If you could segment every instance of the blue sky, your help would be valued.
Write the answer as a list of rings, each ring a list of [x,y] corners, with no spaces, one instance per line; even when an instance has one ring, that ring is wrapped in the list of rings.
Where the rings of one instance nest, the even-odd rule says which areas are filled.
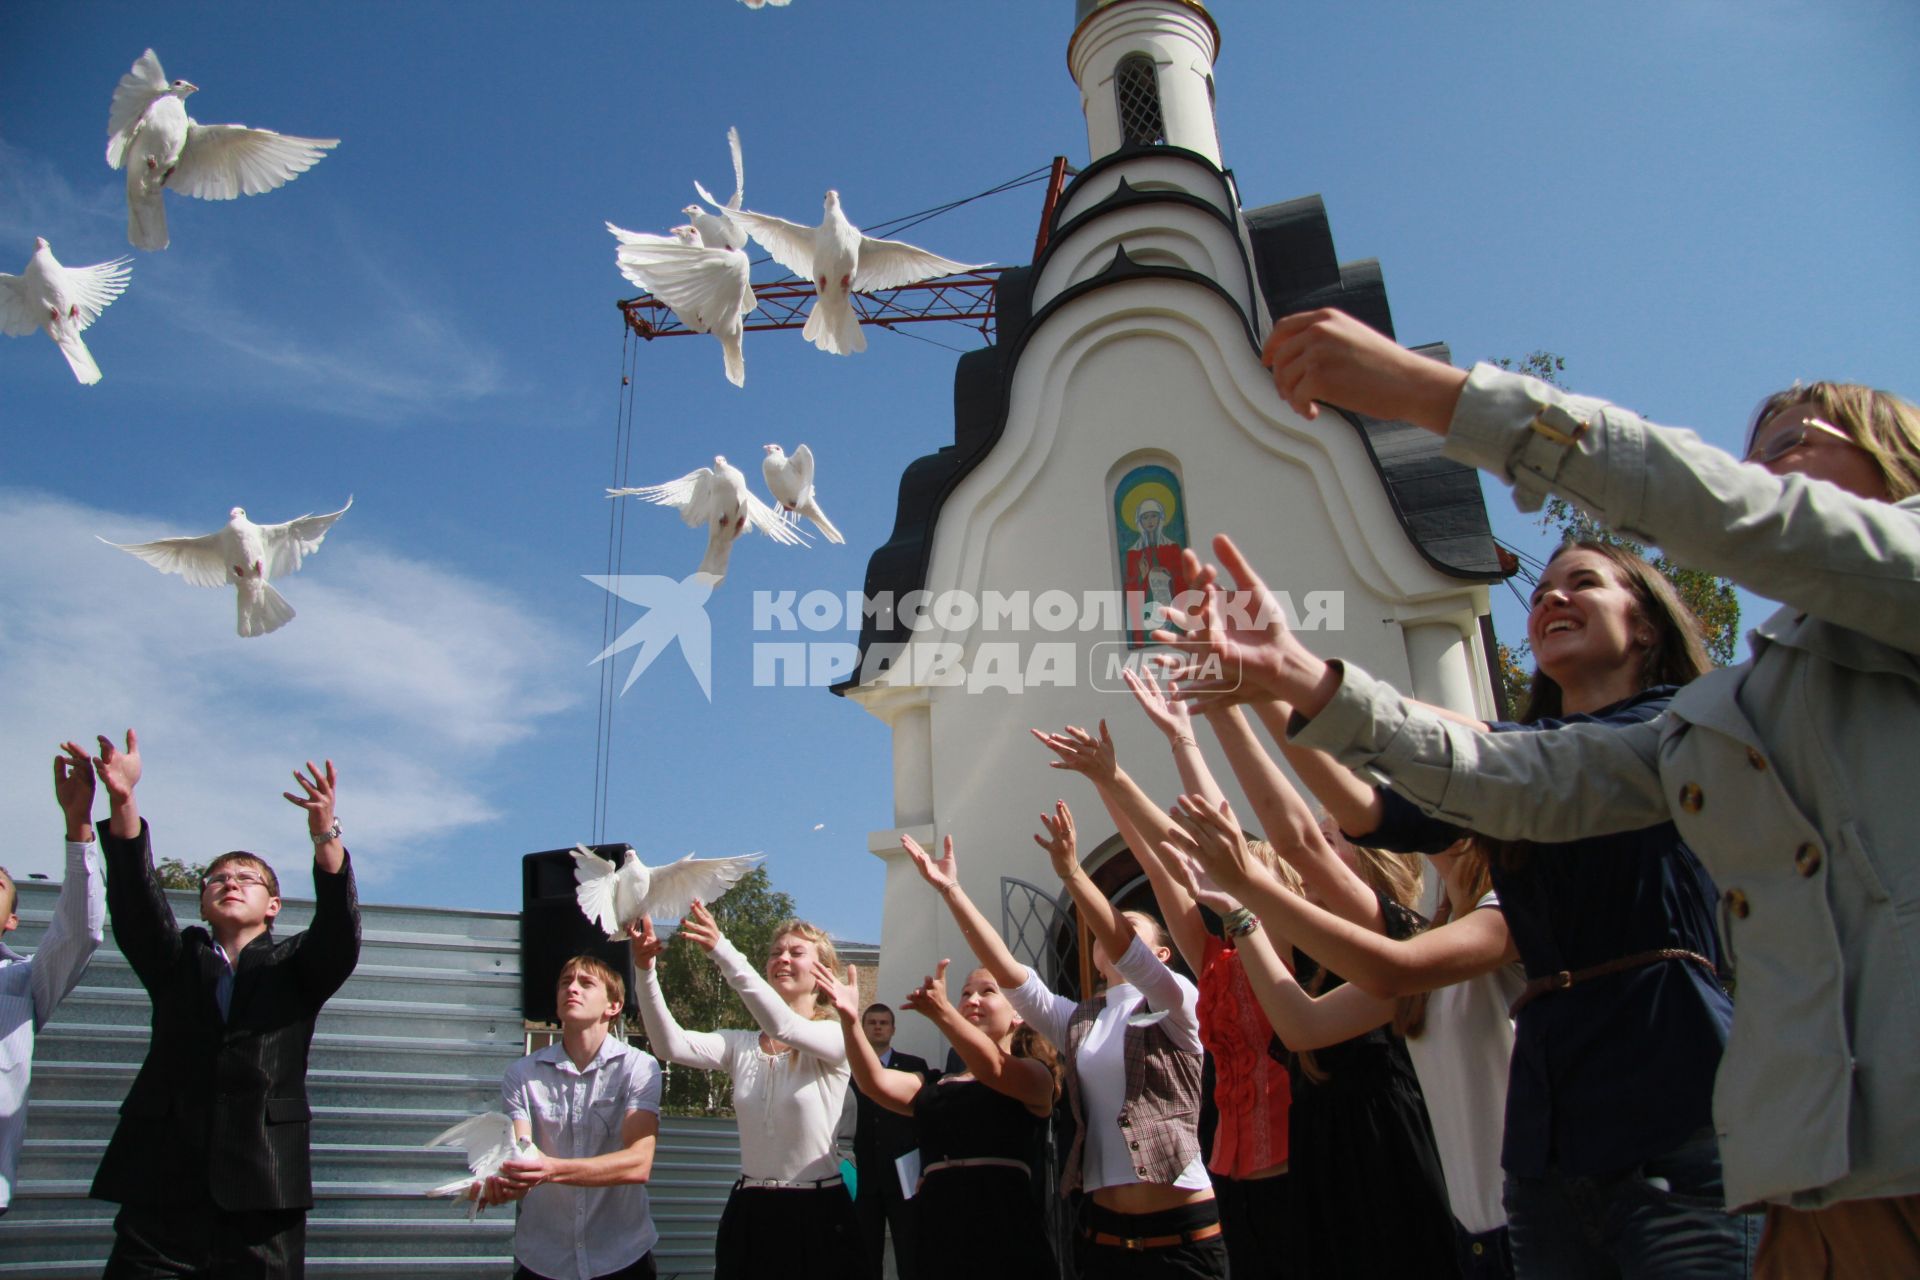
[[[58,832],[45,774],[57,740],[135,724],[146,738],[145,804],[163,857],[252,846],[287,867],[305,858],[301,816],[277,797],[300,759],[331,752],[343,773],[341,812],[368,899],[514,909],[522,852],[570,844],[592,832],[602,593],[581,576],[604,572],[623,342],[615,301],[629,295],[601,222],[664,231],[699,180],[727,187],[726,126],[743,132],[749,206],[811,223],[830,184],[856,223],[871,224],[980,191],[1062,155],[1087,161],[1077,93],[1065,67],[1071,0],[808,0],[752,12],[732,0],[609,4],[81,5],[15,0],[0,13],[0,269],[19,271],[40,234],[70,266],[125,255],[123,184],[103,163],[107,105],[118,77],[150,45],[170,75],[195,81],[194,116],[344,140],[319,166],[278,192],[224,204],[169,199],[173,247],[135,260],[131,288],[86,335],[106,379],[82,389],[43,336],[0,342],[0,859],[23,871],[56,866]],[[1910,67],[1920,16],[1905,0],[1714,0],[1574,6],[1221,0],[1218,110],[1223,149],[1250,206],[1321,192],[1342,258],[1380,257],[1402,340],[1448,340],[1460,362],[1548,347],[1568,358],[1568,382],[1731,445],[1757,397],[1798,377],[1850,378],[1920,395],[1920,95]],[[842,936],[878,937],[881,875],[865,833],[891,824],[888,735],[878,720],[818,689],[752,688],[752,592],[856,589],[890,525],[903,466],[951,439],[952,350],[872,330],[866,355],[829,359],[788,333],[747,336],[747,387],[727,386],[712,342],[657,340],[636,353],[633,484],[671,479],[725,452],[752,474],[765,441],[808,442],[820,457],[820,494],[848,546],[744,544],[710,609],[716,638],[712,705],[671,656],[616,704],[607,833],[657,857],[765,850],[777,885]],[[264,521],[335,508],[351,493],[356,506],[285,590],[301,617],[267,640],[238,640],[228,598],[189,588],[95,542],[211,531],[237,503]],[[1020,263],[1030,256],[1041,192],[1032,186],[925,224],[907,237],[959,260]],[[701,540],[664,510],[626,515],[625,572],[686,574]],[[1497,490],[1488,503],[1509,539],[1537,536]],[[978,336],[942,325],[920,335],[962,349]]]

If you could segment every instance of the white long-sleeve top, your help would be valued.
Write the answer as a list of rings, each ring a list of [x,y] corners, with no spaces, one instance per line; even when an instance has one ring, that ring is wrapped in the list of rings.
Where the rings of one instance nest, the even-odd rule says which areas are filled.
[[[637,997],[643,1024],[654,1053],[667,1062],[698,1069],[726,1071],[732,1078],[744,1176],[805,1182],[834,1176],[838,1170],[835,1134],[843,1112],[850,1075],[842,1033],[836,1020],[809,1021],[798,1016],[734,947],[723,937],[712,952],[713,961],[752,1014],[760,1030],[685,1031],[668,1010],[653,968],[640,969]],[[792,1047],[791,1051],[771,1056],[760,1047],[760,1031]]]
[[[1162,1028],[1177,1048],[1197,1054],[1204,1050],[1199,1037],[1197,988],[1162,963],[1137,936],[1114,966],[1127,983],[1108,986],[1103,1005],[1082,1043],[1076,1061],[1086,1129],[1082,1159],[1083,1185],[1087,1191],[1141,1182],[1117,1118],[1127,1107],[1125,1041],[1131,1010],[1145,997],[1146,1009],[1139,1017],[1163,1019]],[[1004,993],[1015,1011],[1062,1054],[1077,1002],[1052,992],[1030,967],[1025,982]],[[1189,1190],[1211,1187],[1202,1154],[1197,1154],[1172,1184]]]
[[[77,984],[94,951],[104,938],[105,890],[97,844],[67,842],[64,884],[38,950],[30,959],[0,941],[0,1213],[7,1211],[24,1136],[34,1038],[59,1003]]]

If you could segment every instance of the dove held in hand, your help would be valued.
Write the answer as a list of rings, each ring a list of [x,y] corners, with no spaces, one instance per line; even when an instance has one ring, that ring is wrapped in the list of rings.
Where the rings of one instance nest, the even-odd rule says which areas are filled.
[[[683,918],[695,899],[708,903],[717,899],[763,860],[756,854],[702,860],[691,854],[664,866],[648,868],[631,848],[625,849],[622,865],[618,868],[583,845],[577,845],[572,855],[576,865],[577,900],[584,915],[604,930],[610,940],[627,937],[627,926],[647,916],[664,920]]]

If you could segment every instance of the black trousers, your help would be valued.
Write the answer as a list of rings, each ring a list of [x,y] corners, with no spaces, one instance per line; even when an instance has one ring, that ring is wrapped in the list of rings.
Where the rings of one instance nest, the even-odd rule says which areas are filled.
[[[617,1271],[594,1277],[591,1280],[656,1280],[657,1271],[652,1252],[650,1251],[639,1259]],[[514,1273],[513,1280],[549,1280],[521,1264]]]
[[[115,1242],[101,1280],[304,1280],[306,1209],[230,1212],[208,1205],[184,1208],[176,1207],[124,1206],[115,1217]]]
[[[863,1246],[867,1252],[873,1276],[883,1275],[883,1254],[886,1232],[891,1227],[898,1280],[917,1280],[918,1265],[915,1234],[916,1216],[914,1205],[902,1197],[897,1177],[889,1161],[883,1171],[876,1168],[869,1181],[862,1179],[854,1204]]]
[[[1213,1176],[1219,1214],[1232,1270],[1235,1280],[1293,1280],[1285,1231],[1290,1174],[1247,1181],[1218,1175]]]
[[[1158,1280],[1176,1277],[1198,1280],[1226,1280],[1230,1273],[1228,1253],[1223,1235],[1179,1245],[1140,1250],[1094,1243],[1095,1232],[1128,1238],[1154,1238],[1190,1232],[1219,1223],[1218,1204],[1211,1199],[1152,1214],[1121,1214],[1101,1208],[1089,1198],[1084,1201],[1075,1243],[1075,1268],[1083,1280]]]

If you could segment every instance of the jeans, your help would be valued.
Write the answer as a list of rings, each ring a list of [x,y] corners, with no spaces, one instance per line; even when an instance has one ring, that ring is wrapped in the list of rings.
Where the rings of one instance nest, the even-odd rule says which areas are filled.
[[[1718,1143],[1708,1130],[1634,1168],[1602,1175],[1570,1175],[1552,1168],[1542,1177],[1507,1176],[1505,1200],[1515,1275],[1525,1280],[1745,1280],[1750,1276],[1760,1226],[1757,1215],[1729,1213],[1724,1209]]]

